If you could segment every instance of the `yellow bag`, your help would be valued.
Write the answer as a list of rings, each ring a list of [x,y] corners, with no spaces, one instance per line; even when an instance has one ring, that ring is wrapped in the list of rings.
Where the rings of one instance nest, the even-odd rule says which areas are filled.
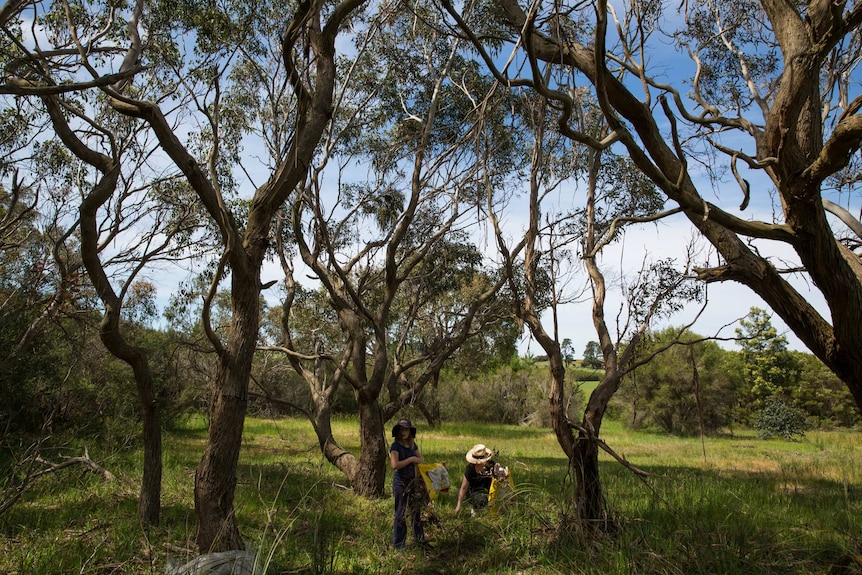
[[[512,476],[507,472],[505,478],[499,479],[495,477],[492,481],[489,492],[488,503],[489,507],[493,507],[498,504],[504,504],[514,495],[514,482]]]
[[[435,463],[431,464],[418,464],[419,471],[431,500],[436,500],[440,492],[449,491],[450,487],[450,481],[447,468],[444,463]]]

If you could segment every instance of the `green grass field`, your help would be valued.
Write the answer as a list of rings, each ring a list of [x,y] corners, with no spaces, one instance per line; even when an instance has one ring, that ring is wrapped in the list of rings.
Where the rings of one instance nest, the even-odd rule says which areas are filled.
[[[644,482],[609,457],[602,458],[602,471],[607,501],[620,527],[618,533],[595,541],[561,518],[570,514],[571,477],[552,433],[545,429],[509,426],[447,425],[430,431],[419,423],[418,441],[427,461],[446,461],[455,486],[435,505],[438,522],[426,528],[435,547],[395,552],[390,546],[393,499],[368,500],[354,497],[337,471],[322,459],[309,424],[301,420],[248,420],[238,479],[236,507],[241,528],[266,573],[441,574],[514,573],[531,574],[671,574],[862,573],[862,449],[859,432],[810,432],[801,442],[761,441],[751,433],[704,439],[631,432],[610,421],[603,430],[605,440],[632,463],[654,475]],[[135,520],[141,452],[89,445],[91,457],[117,476],[114,482],[77,469],[45,477],[1,520],[0,574],[165,574],[167,563],[182,564],[194,557],[193,475],[206,438],[202,421],[165,436],[162,524],[145,531]],[[453,511],[467,448],[480,441],[500,452],[497,459],[513,471],[517,496],[497,514],[454,516]],[[358,449],[355,420],[336,421],[335,434],[346,448]]]

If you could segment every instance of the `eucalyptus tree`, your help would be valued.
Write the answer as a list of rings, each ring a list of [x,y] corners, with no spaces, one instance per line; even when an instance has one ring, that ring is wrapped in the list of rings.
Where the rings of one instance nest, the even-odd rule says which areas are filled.
[[[525,131],[533,135],[528,194],[529,219],[526,231],[514,250],[507,245],[497,214],[492,212],[499,249],[504,259],[510,284],[516,292],[514,312],[525,324],[548,356],[550,377],[549,408],[555,435],[570,464],[575,483],[574,504],[577,519],[594,528],[611,528],[613,521],[606,509],[599,469],[599,449],[614,453],[599,437],[606,411],[624,376],[649,359],[638,359],[633,355],[638,343],[654,321],[667,314],[679,311],[684,304],[699,297],[697,288],[688,285],[684,273],[679,273],[670,262],[660,261],[644,267],[624,288],[624,307],[618,313],[617,334],[613,334],[605,317],[606,281],[598,261],[603,249],[621,236],[626,225],[657,221],[671,214],[662,210],[662,202],[652,185],[627,160],[608,151],[596,151],[548,127],[553,113],[543,98],[524,97],[523,116]],[[565,247],[576,242],[580,244],[580,255],[587,272],[592,295],[592,319],[602,357],[603,374],[599,383],[589,397],[580,422],[573,422],[567,413],[566,368],[558,333],[557,307],[562,297],[558,290],[563,283],[557,270]],[[584,210],[571,214],[551,212],[551,199],[585,177]],[[579,103],[577,114],[582,125],[597,135],[603,124],[596,108],[586,96]],[[513,254],[523,249],[522,282],[518,285]],[[550,297],[541,289],[544,270],[549,270]],[[547,330],[540,315],[546,309],[551,313],[552,329]]]
[[[92,95],[82,93],[72,100],[53,94],[40,97],[57,139],[52,145],[56,148],[60,141],[68,150],[68,156],[58,154],[64,164],[53,168],[67,177],[51,193],[56,197],[61,194],[78,196],[79,200],[70,203],[78,212],[53,222],[59,230],[58,249],[79,254],[64,269],[86,268],[88,278],[104,308],[99,330],[100,339],[110,353],[127,363],[133,370],[143,421],[144,464],[139,511],[140,520],[146,524],[158,524],[160,511],[161,473],[161,422],[147,350],[130,342],[122,327],[122,303],[146,266],[160,260],[169,260],[182,257],[182,248],[175,245],[175,238],[197,228],[197,219],[187,204],[168,203],[163,195],[154,203],[153,192],[171,185],[157,176],[144,174],[152,149],[140,135],[139,127],[128,121],[107,128]],[[60,257],[54,255],[59,267],[64,265]],[[38,147],[49,150],[51,141]]]
[[[476,143],[488,137],[478,129],[481,110],[473,98],[484,90],[487,80],[476,74],[475,65],[461,55],[461,46],[435,28],[436,13],[428,4],[381,3],[373,31],[356,39],[356,58],[340,79],[343,88],[320,160],[284,219],[284,232],[279,234],[279,252],[287,281],[281,347],[309,387],[313,403],[312,419],[324,457],[343,472],[357,493],[378,497],[384,490],[388,445],[385,422],[422,393],[436,379],[445,361],[488,323],[499,321],[500,310],[491,303],[504,280],[485,266],[467,231],[475,226],[476,186]],[[327,314],[337,319],[341,340],[303,340],[293,317],[300,273],[310,276],[326,292]],[[334,397],[347,384],[357,401],[361,443],[358,456],[345,450],[331,433],[330,418]],[[297,253],[303,266],[299,269],[291,254]]]
[[[22,12],[5,20],[7,72],[2,92],[20,108],[30,107],[32,120],[46,123],[30,143],[30,163],[45,172],[39,185],[49,187],[37,197],[36,208],[51,218],[49,237],[53,237],[53,261],[63,280],[39,319],[30,326],[31,332],[40,320],[56,314],[55,307],[76,285],[70,278],[80,278],[83,268],[104,309],[99,330],[101,341],[112,354],[128,364],[134,373],[143,422],[144,464],[138,512],[143,524],[158,523],[160,512],[161,475],[161,425],[147,350],[130,343],[121,330],[121,312],[124,298],[144,268],[154,261],[182,257],[173,240],[198,226],[186,204],[170,203],[163,197],[153,201],[160,188],[172,187],[150,164],[154,149],[134,122],[111,120],[100,94],[77,82],[76,48],[82,47],[80,38],[101,34],[107,43],[116,37],[99,22],[78,20],[61,5],[51,5],[42,13],[37,11],[32,27],[45,32],[45,38],[25,39],[14,31],[25,16]],[[24,161],[15,162],[16,174],[26,167]]]
[[[579,473],[575,495],[579,519],[591,521],[593,526],[612,527],[614,523],[605,505],[598,460],[599,449],[607,449],[599,437],[604,416],[624,377],[672,346],[676,338],[646,357],[637,357],[634,352],[654,322],[678,312],[688,304],[703,299],[700,286],[690,284],[688,269],[679,270],[675,261],[665,260],[644,263],[640,271],[623,288],[625,310],[617,315],[616,336],[606,317],[607,282],[598,260],[604,248],[618,238],[625,226],[658,221],[672,214],[673,210],[663,212],[661,201],[654,187],[624,157],[616,156],[608,150],[593,150],[588,153],[588,166],[582,256],[590,281],[592,293],[592,318],[602,356],[602,375],[599,383],[590,395],[580,424],[559,425],[557,435],[564,450],[575,463]],[[577,437],[571,432],[577,429]]]
[[[40,136],[47,128],[48,118],[33,103],[22,99],[4,98],[0,104],[0,119],[3,129],[0,139],[0,302],[0,322],[4,327],[0,345],[0,390],[9,390],[9,407],[28,396],[23,390],[12,392],[21,377],[26,377],[26,358],[53,323],[75,313],[79,303],[82,280],[80,257],[76,256],[74,208],[75,201],[70,184],[74,177],[74,167],[67,151],[53,141],[41,141]],[[12,50],[3,49],[0,63],[12,61]],[[9,40],[0,37],[0,46],[9,46]],[[16,425],[12,417],[10,423]]]
[[[208,3],[138,2],[129,6],[96,2],[70,6],[64,3],[48,5],[51,26],[44,49],[29,52],[21,74],[5,76],[4,93],[56,96],[95,89],[110,107],[105,121],[121,122],[120,117],[142,120],[159,145],[162,160],[180,173],[222,245],[204,312],[205,325],[209,303],[229,271],[232,303],[231,323],[223,342],[211,328],[207,332],[218,359],[210,409],[210,424],[206,447],[195,475],[195,507],[198,520],[196,543],[202,551],[241,549],[243,545],[233,506],[237,465],[247,404],[248,381],[258,335],[262,283],[259,275],[269,244],[274,215],[306,177],[319,140],[330,120],[336,75],[336,40],[345,23],[363,6],[362,0],[349,0],[336,4]],[[273,61],[284,74],[272,77],[281,97],[271,121],[290,126],[287,138],[278,142],[274,162],[253,173],[250,165],[238,163],[242,138],[248,127],[264,118],[247,115],[228,97],[249,69],[266,75]],[[95,190],[102,191],[119,177],[120,156],[81,150],[103,175]],[[233,168],[237,164],[259,180],[246,204],[236,206],[231,197],[241,184]],[[63,109],[57,112],[54,125],[61,131]],[[43,4],[33,4],[37,17]]]
[[[703,264],[696,272],[703,282],[739,281],[761,297],[819,359],[844,381],[862,408],[862,305],[862,264],[859,253],[862,226],[853,212],[858,209],[858,151],[862,137],[856,69],[859,62],[862,5],[828,0],[796,2],[752,1],[682,3],[682,18],[675,7],[656,2],[632,2],[613,9],[606,0],[572,6],[537,1],[525,8],[515,0],[503,0],[480,12],[459,14],[447,1],[444,5],[502,84],[531,87],[557,108],[557,130],[599,151],[613,145],[623,150],[714,247],[721,261]],[[589,89],[601,107],[611,132],[604,138],[593,137],[577,124],[576,105],[583,89]],[[828,308],[824,314],[788,280],[789,273],[798,274],[817,290]],[[513,64],[501,70],[493,53],[510,47]],[[561,72],[549,83],[539,65],[542,61]],[[796,261],[785,266],[780,258],[791,252]],[[682,57],[666,48],[672,39]],[[689,74],[680,73],[686,56]],[[733,215],[732,206],[748,214]]]

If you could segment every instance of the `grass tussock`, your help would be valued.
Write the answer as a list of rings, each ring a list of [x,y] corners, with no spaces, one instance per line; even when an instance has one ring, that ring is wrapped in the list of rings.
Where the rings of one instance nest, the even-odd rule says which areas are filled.
[[[368,500],[354,496],[339,473],[321,457],[314,434],[303,420],[248,420],[236,491],[236,511],[246,540],[266,574],[520,574],[543,575],[570,574],[862,574],[862,446],[857,432],[813,432],[800,442],[762,441],[747,433],[702,440],[628,431],[610,422],[604,431],[605,440],[618,452],[653,476],[641,481],[609,457],[601,462],[606,503],[617,527],[612,535],[596,535],[571,519],[573,483],[552,432],[537,428],[471,425],[419,430],[418,441],[427,461],[446,461],[453,481],[452,492],[441,495],[435,506],[437,520],[426,527],[433,549],[414,547],[398,552],[390,547],[393,499]],[[0,574],[153,574],[194,559],[193,477],[205,440],[205,423],[192,420],[186,427],[165,436],[162,522],[148,530],[137,524],[136,511],[141,455],[136,449],[89,445],[90,456],[115,475],[114,482],[79,469],[46,476],[0,521]],[[466,449],[480,441],[499,451],[498,460],[513,470],[517,494],[503,509],[473,517],[453,514]],[[347,420],[335,424],[335,432],[346,449],[359,449],[355,421]]]

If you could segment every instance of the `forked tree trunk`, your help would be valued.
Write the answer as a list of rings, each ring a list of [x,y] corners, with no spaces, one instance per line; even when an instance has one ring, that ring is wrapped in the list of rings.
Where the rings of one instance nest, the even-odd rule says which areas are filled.
[[[565,412],[565,371],[561,354],[548,353],[551,378],[551,389],[549,400],[552,423],[558,442],[566,455],[575,481],[575,489],[574,502],[577,519],[587,525],[607,530],[608,523],[599,469],[597,433],[589,433],[588,430],[593,429],[595,423],[588,420],[589,411],[585,412],[583,429],[575,437]]]
[[[384,494],[388,445],[387,437],[385,433],[382,410],[376,399],[370,399],[368,394],[357,392],[359,407],[360,453],[359,457],[341,447],[333,436],[331,425],[331,396],[328,392],[315,394],[315,412],[313,424],[320,448],[327,461],[341,471],[356,493],[368,497],[380,497]]]

